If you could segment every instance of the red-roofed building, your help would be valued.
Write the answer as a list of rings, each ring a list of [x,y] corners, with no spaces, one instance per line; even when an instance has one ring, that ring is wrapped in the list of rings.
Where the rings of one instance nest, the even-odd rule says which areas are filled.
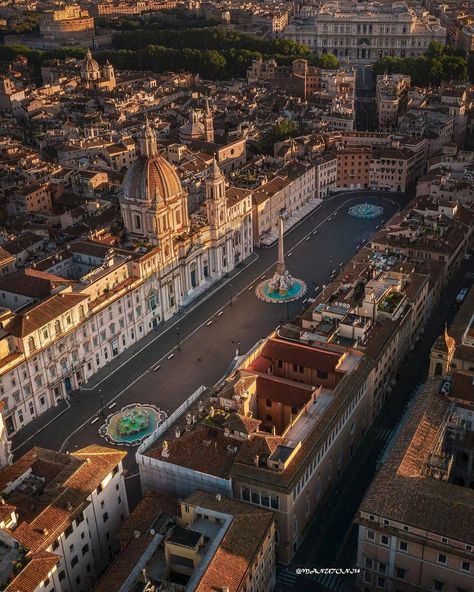
[[[11,560],[0,562],[0,581],[8,592],[79,592],[90,589],[118,550],[113,538],[128,513],[128,507],[122,463],[126,453],[97,445],[92,445],[68,455],[40,448],[34,448],[10,466],[0,470],[0,533],[3,542],[1,556]]]

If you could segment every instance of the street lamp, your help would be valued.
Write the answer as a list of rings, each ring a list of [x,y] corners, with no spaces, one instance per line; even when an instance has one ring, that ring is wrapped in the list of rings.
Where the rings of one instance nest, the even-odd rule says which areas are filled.
[[[180,331],[179,328],[180,327],[176,327],[177,346],[177,350],[180,351],[181,351]]]
[[[101,409],[100,413],[103,419],[104,418],[105,418],[104,406],[103,401],[102,389],[99,389],[99,393]]]

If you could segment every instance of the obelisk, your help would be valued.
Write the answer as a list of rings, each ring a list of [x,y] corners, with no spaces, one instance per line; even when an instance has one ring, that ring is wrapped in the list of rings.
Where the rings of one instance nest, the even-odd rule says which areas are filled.
[[[285,271],[284,252],[284,241],[283,237],[284,233],[283,219],[281,215],[279,217],[279,231],[278,254],[278,258],[276,268],[276,273],[281,276],[283,276]]]

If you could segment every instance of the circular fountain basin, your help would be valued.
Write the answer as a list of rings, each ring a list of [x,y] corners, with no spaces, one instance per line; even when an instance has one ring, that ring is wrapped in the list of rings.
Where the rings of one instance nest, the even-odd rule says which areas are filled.
[[[263,301],[273,303],[283,303],[296,300],[302,297],[307,292],[307,287],[304,281],[293,278],[293,284],[290,289],[283,292],[274,291],[270,287],[270,280],[265,280],[258,285],[256,289],[256,296]]]
[[[112,414],[107,417],[105,423],[99,430],[100,435],[112,444],[131,445],[137,445],[155,431],[158,426],[166,417],[166,413],[151,404],[133,404],[123,408],[118,412]]]
[[[348,213],[352,216],[357,218],[368,219],[372,219],[381,216],[383,213],[383,207],[374,204],[364,203],[360,203],[349,208]]]

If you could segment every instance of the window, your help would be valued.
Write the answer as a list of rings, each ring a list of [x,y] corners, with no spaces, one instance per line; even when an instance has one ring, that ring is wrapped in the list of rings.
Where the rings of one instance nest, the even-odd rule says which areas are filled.
[[[389,543],[389,537],[386,535],[382,535],[381,538],[381,544],[386,545],[390,544]]]
[[[408,551],[408,544],[406,542],[402,541],[400,541],[399,545],[399,549],[402,551]]]
[[[462,561],[461,566],[461,570],[468,572],[470,571],[471,565],[469,561]]]
[[[64,570],[60,571],[62,572],[59,572],[58,576],[60,581],[63,581],[61,580],[65,579],[66,575]]]
[[[81,580],[80,576],[78,575],[76,578],[76,584],[79,585]]]
[[[97,488],[96,491],[97,495],[98,495],[102,492],[103,488],[101,483]]]
[[[374,532],[369,530],[368,532],[367,530],[367,538],[370,540],[375,540],[375,534]]]
[[[403,579],[405,578],[406,570],[402,568],[398,567],[395,567],[395,576],[398,578]]]
[[[365,567],[372,569],[373,565],[373,561],[372,558],[366,557],[365,560]]]
[[[381,573],[386,573],[386,563],[382,562],[379,562],[378,569]]]
[[[89,550],[89,546],[90,545],[86,544],[82,547],[81,553],[82,551],[82,556],[84,556]]]
[[[272,405],[272,401],[270,399],[266,399],[266,405],[267,407],[271,407]]]
[[[433,590],[436,592],[442,592],[444,588],[444,583],[438,580],[434,580],[433,583]]]
[[[444,554],[439,553],[438,556],[438,563],[447,564],[447,556]]]
[[[72,534],[73,530],[73,526],[71,525],[67,527],[65,531],[65,538],[67,538]]]
[[[103,521],[104,523],[108,521],[109,517],[108,512],[105,512],[103,515]]]
[[[377,587],[381,588],[385,588],[385,578],[381,577],[378,577],[377,582]]]
[[[71,567],[74,568],[74,566],[78,564],[79,560],[78,561],[78,556],[76,555],[72,558],[71,563]]]

